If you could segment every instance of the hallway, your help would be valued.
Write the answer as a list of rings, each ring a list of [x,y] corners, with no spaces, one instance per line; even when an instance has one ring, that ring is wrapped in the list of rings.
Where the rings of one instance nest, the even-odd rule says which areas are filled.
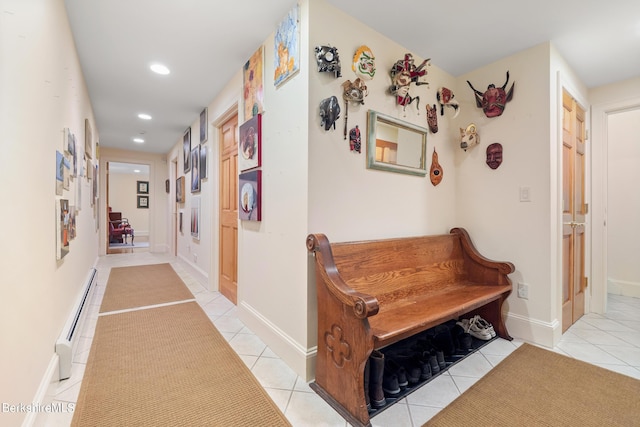
[[[210,292],[189,273],[189,266],[171,256],[145,252],[141,253],[101,256],[98,263],[98,281],[92,292],[85,320],[81,327],[81,340],[74,358],[71,378],[59,383],[54,402],[75,402],[79,394],[81,381],[88,355],[101,301],[111,267],[170,262],[214,324],[250,369],[294,426],[326,426],[347,427],[346,422],[309,388],[308,384],[299,377],[253,333],[238,320],[235,306],[217,292]],[[609,295],[609,313],[605,316],[590,314],[585,316],[570,328],[554,351],[640,379],[640,299]],[[371,420],[374,426],[419,427],[488,372],[523,342],[516,339],[512,342],[498,339]],[[73,413],[42,414],[36,425],[55,427],[69,426]]]

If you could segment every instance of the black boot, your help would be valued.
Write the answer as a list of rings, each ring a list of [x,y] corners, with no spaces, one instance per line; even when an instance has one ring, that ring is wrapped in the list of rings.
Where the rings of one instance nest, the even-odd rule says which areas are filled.
[[[384,363],[385,364],[384,356],[380,351],[374,350],[369,359],[370,364],[369,387],[369,393],[370,403],[373,408],[376,409],[386,406],[386,401],[383,389]]]

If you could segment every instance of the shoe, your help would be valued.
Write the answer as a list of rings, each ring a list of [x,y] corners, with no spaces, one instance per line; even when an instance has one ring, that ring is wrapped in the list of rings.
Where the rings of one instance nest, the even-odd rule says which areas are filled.
[[[477,320],[479,316],[477,316],[469,320],[469,327],[468,332],[471,336],[481,340],[487,341],[492,338],[490,331],[486,328]]]
[[[488,330],[491,335],[492,338],[496,336],[495,330],[491,324],[482,318],[478,315],[474,316],[474,320],[475,318],[477,324],[487,330]]]
[[[397,376],[394,374],[389,374],[385,373],[382,384],[382,388],[385,397],[395,398],[400,394],[401,390],[399,385]],[[373,403],[375,407],[375,400]]]
[[[385,366],[384,370],[385,372],[385,376],[395,376],[397,380],[397,383],[400,389],[403,390],[408,386],[408,382],[407,375],[405,369],[394,360],[389,358],[385,356]]]
[[[367,363],[369,366],[369,375],[368,388],[364,388],[366,394],[368,391],[370,404],[373,409],[378,409],[383,407],[386,405],[386,401],[383,389],[384,385],[384,366],[385,362],[383,353],[377,350],[374,350],[371,355]]]
[[[420,361],[415,358],[414,356],[407,353],[396,353],[396,351],[385,354],[385,357],[396,362],[403,368],[408,382],[408,386],[413,386],[419,383],[421,379],[423,371]]]

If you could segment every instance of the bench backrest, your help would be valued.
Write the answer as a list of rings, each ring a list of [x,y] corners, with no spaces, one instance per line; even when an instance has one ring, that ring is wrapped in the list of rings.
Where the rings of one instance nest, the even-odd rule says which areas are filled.
[[[464,267],[464,256],[459,235],[445,235],[401,238],[372,241],[337,243],[331,244],[333,258],[341,276],[349,286],[356,290],[376,297],[381,304],[396,300],[404,295],[419,292],[426,287],[430,289],[444,288],[452,283],[463,279],[466,275]]]

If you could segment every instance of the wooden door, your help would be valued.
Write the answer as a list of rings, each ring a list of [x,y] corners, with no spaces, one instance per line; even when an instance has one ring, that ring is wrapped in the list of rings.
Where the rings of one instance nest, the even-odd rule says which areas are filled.
[[[563,218],[562,245],[563,263],[562,267],[563,313],[562,328],[564,332],[584,314],[585,308],[585,290],[587,286],[587,279],[585,273],[585,222],[587,211],[587,205],[585,201],[586,152],[585,129],[585,112],[567,92],[563,92]]]
[[[236,114],[223,124],[220,130],[220,212],[219,283],[221,293],[236,305],[237,303],[237,243],[238,221],[238,191],[237,187],[238,179],[237,167],[238,143],[238,118]]]

